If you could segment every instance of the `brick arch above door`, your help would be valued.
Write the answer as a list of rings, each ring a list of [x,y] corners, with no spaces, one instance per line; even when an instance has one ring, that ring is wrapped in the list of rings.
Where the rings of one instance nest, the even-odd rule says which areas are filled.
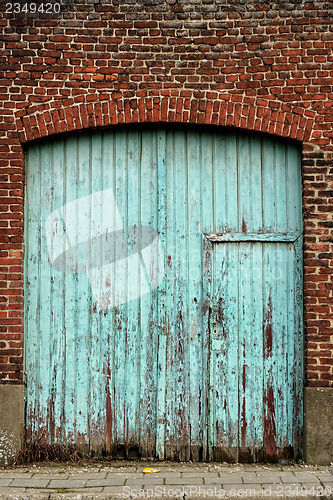
[[[113,92],[109,94],[96,94],[45,103],[21,110],[17,113],[16,128],[20,142],[24,143],[44,137],[62,133],[122,124],[139,123],[180,123],[201,124],[240,128],[246,130],[268,133],[276,136],[305,141],[310,140],[315,116],[314,112],[274,100],[257,98],[214,92],[167,91],[165,95],[161,93],[157,95],[126,97],[120,92]]]

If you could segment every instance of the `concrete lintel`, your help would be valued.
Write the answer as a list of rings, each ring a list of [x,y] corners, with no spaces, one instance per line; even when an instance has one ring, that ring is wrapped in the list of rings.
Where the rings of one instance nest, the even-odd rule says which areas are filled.
[[[324,388],[306,387],[304,393],[304,457],[306,462],[310,464],[325,465],[330,465],[333,461],[333,388]]]
[[[13,461],[15,456],[21,447],[22,445],[22,437],[24,422],[24,389],[22,385],[0,385],[0,466],[10,465]]]

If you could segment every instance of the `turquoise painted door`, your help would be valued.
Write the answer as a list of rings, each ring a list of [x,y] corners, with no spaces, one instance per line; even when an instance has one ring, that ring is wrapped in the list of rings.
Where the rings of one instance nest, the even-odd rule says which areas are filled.
[[[122,457],[156,457],[177,460],[235,459],[254,460],[284,456],[297,456],[301,453],[303,365],[302,324],[301,180],[299,150],[292,144],[244,133],[196,128],[121,128],[57,138],[29,146],[26,156],[25,239],[25,352],[26,422],[29,440],[44,439],[50,443],[75,444],[96,453]]]

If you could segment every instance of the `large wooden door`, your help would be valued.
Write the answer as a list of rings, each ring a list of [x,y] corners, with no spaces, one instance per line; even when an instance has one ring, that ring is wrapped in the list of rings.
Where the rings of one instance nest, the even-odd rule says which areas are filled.
[[[30,145],[26,157],[25,237],[25,348],[26,422],[29,439],[44,438],[48,443],[76,444],[94,452],[120,457],[156,457],[177,460],[273,458],[301,453],[300,435],[302,426],[302,353],[301,236],[302,230],[300,156],[296,145],[255,135],[214,129],[175,127],[131,127],[64,136]]]

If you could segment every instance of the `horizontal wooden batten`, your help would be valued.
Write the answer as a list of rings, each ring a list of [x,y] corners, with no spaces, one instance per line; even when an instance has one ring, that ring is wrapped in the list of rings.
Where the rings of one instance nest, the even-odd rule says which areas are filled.
[[[210,241],[214,243],[223,242],[249,242],[253,241],[264,242],[295,242],[302,234],[298,232],[291,232],[289,233],[236,233],[204,234],[205,237]]]

